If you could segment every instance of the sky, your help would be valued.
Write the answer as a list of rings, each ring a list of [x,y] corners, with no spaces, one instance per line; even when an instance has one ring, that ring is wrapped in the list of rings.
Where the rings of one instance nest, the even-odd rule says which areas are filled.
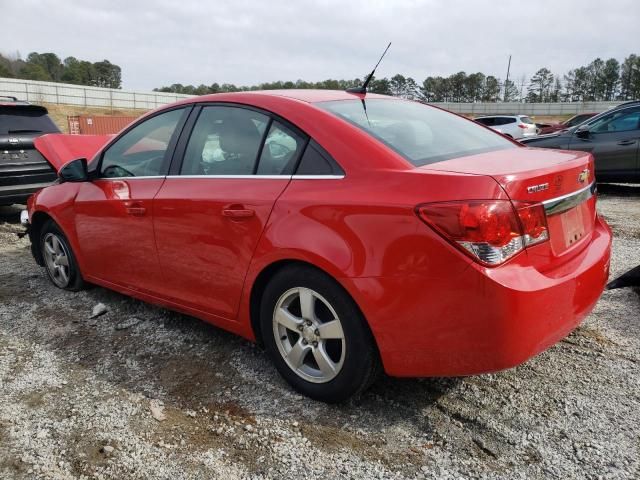
[[[268,81],[305,79],[309,81],[361,77],[370,71],[389,41],[393,43],[377,72],[376,77],[390,77],[398,73],[413,77],[420,85],[427,76],[446,76],[460,71],[492,74],[504,79],[509,55],[512,55],[510,78],[518,83],[523,75],[528,79],[542,66],[562,75],[573,68],[585,65],[597,57],[623,59],[631,53],[640,54],[640,0],[386,0],[311,1],[301,0],[172,0],[82,0],[0,0],[1,19],[20,19],[2,23],[0,30],[0,53],[25,57],[31,52],[54,52],[62,58],[69,56],[91,61],[109,60],[122,68],[123,89],[146,90],[175,83],[192,84],[232,83],[238,85],[250,85]]]

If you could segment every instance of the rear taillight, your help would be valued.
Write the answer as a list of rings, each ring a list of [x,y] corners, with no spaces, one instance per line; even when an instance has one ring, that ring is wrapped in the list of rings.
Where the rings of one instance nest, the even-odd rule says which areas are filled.
[[[548,240],[548,232],[544,207],[537,203],[519,203],[513,204],[507,200],[446,202],[418,205],[417,210],[418,216],[450,242],[485,265],[492,266],[501,264],[528,246]]]
[[[527,127],[527,125],[523,124],[519,124],[517,125],[519,128],[526,129]]]

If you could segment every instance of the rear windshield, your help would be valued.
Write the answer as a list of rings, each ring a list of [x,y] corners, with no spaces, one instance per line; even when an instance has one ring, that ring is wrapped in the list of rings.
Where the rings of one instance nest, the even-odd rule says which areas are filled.
[[[15,134],[26,133],[24,134],[37,133],[59,133],[59,130],[47,114],[45,110],[41,108],[25,107],[27,108],[15,107],[4,107],[0,106],[0,135]]]
[[[523,123],[528,124],[532,124],[534,123],[529,117],[525,116],[521,116],[520,119]]]
[[[444,111],[417,102],[381,99],[371,99],[364,102],[357,100],[350,100],[321,102],[317,105],[363,130],[396,151],[415,166],[421,166],[459,157],[510,148],[519,148],[501,136],[468,120]]]

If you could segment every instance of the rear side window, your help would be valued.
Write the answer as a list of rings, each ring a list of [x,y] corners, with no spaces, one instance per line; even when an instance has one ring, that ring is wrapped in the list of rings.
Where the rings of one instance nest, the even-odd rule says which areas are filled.
[[[185,153],[181,171],[181,175],[253,175],[263,137],[269,122],[269,117],[261,113],[244,108],[220,106],[207,106],[202,109],[191,134]]]
[[[59,130],[48,115],[45,109],[41,107],[30,106],[20,107],[12,107],[0,106],[0,135],[27,133],[59,133]]]
[[[334,159],[319,145],[315,141],[311,140],[306,148],[295,175],[344,175],[344,172]]]
[[[358,99],[324,102],[315,104],[340,118],[361,129],[394,150],[415,166],[421,166],[454,158],[503,149],[519,148],[510,141],[497,134],[482,127],[473,122],[442,110],[416,102],[391,99],[374,99],[362,101]]]
[[[488,118],[479,118],[475,119],[475,121],[482,124],[486,126],[493,126],[495,123],[495,118],[491,117],[486,117]]]
[[[503,117],[502,119],[502,123],[500,124],[511,124],[516,123],[516,118],[510,117]]]
[[[292,173],[296,163],[304,146],[306,139],[287,127],[276,121],[273,121],[268,133],[263,147],[258,165],[257,175],[289,175]]]

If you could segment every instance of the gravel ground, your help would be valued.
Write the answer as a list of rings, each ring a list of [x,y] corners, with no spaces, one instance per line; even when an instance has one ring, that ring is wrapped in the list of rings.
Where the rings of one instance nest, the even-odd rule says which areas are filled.
[[[55,289],[30,257],[27,239],[18,239],[18,207],[0,209],[0,478],[115,478],[192,479],[281,478],[363,479],[380,478],[640,478],[640,295],[629,288],[605,293],[589,318],[564,341],[518,368],[496,374],[462,378],[406,380],[384,378],[360,399],[344,406],[330,406],[311,401],[291,391],[258,347],[199,321],[98,288],[73,294]],[[640,263],[640,186],[603,186],[599,208],[615,230],[613,277]],[[106,305],[106,314],[90,320],[91,311],[98,302]]]

